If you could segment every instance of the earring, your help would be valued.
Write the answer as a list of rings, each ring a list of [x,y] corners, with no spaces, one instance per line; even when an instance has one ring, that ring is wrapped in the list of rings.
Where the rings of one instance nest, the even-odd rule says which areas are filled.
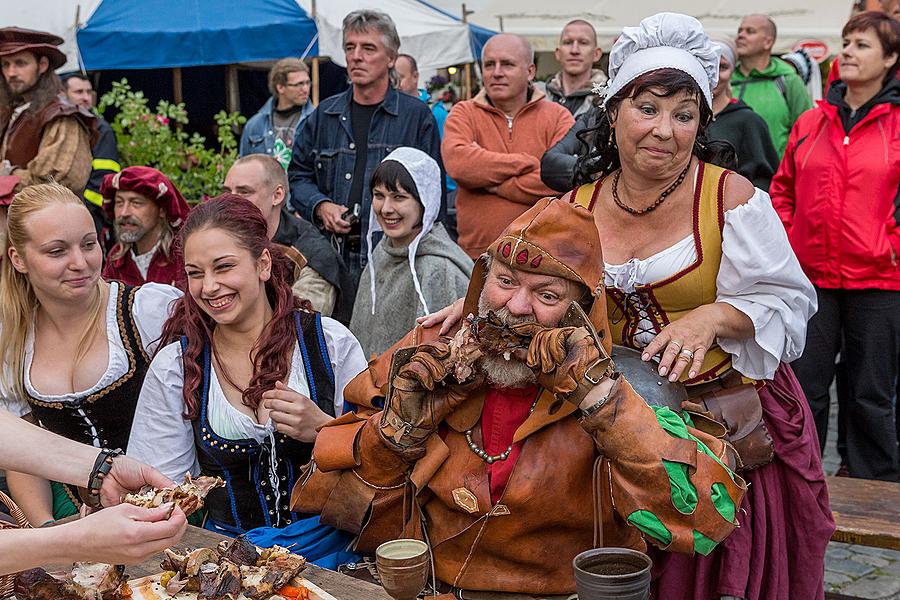
[[[615,128],[611,126],[608,142],[609,147],[614,147],[618,144],[616,144],[615,135]]]

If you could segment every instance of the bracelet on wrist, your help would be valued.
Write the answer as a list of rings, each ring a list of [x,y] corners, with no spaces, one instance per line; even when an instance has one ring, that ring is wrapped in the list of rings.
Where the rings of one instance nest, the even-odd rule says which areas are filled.
[[[100,491],[104,480],[110,471],[113,465],[113,459],[125,453],[120,449],[101,449],[92,468],[86,488],[86,493],[82,498],[89,507],[95,509],[101,508]]]

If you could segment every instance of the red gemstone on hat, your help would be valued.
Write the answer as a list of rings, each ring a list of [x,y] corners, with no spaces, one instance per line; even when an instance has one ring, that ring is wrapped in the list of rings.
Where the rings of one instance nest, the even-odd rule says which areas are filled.
[[[528,260],[528,254],[527,250],[522,249],[524,250],[521,251],[517,254],[515,259],[517,264],[525,264]]]
[[[541,263],[542,259],[542,255],[540,254],[537,256],[531,261],[530,266],[533,268],[538,268]]]
[[[511,253],[511,242],[507,242],[501,249],[501,253],[504,258],[509,258],[509,257]]]

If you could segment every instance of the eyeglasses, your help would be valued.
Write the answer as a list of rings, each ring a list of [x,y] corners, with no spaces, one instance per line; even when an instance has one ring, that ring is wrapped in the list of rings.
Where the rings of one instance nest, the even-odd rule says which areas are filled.
[[[304,80],[306,81],[302,81],[294,83],[288,83],[282,84],[286,87],[307,87],[311,85],[311,80]]]

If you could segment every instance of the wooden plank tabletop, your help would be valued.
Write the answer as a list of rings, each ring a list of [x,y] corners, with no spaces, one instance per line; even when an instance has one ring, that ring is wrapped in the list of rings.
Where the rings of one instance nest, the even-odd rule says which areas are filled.
[[[392,600],[381,587],[376,585],[310,564],[302,571],[302,576],[331,594],[339,600]],[[195,548],[204,547],[215,548],[220,541],[229,538],[210,531],[189,525],[186,532],[177,548]],[[163,557],[161,553],[138,565],[126,567],[126,573],[130,579],[156,574],[162,572],[159,565]]]
[[[834,541],[895,550],[900,550],[900,484],[896,483],[843,477],[829,477],[826,480],[829,491],[831,507],[837,528],[831,539]]]

